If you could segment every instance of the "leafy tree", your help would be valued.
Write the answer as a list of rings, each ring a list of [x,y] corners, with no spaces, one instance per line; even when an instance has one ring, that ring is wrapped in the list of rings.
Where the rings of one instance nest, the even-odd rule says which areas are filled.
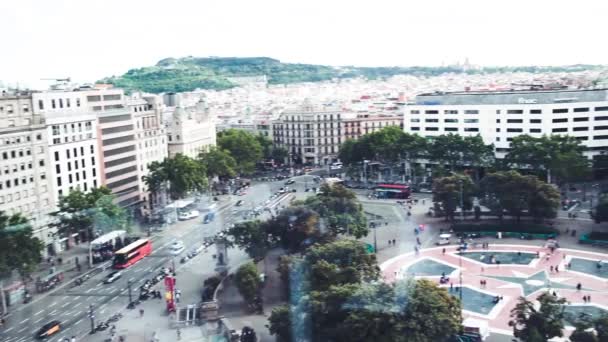
[[[331,235],[336,236],[342,234],[348,234],[360,238],[368,234],[368,228],[366,219],[361,205],[356,197],[356,194],[352,191],[339,184],[330,185],[325,184],[320,187],[320,193],[316,196],[309,197],[304,201],[304,205],[316,211],[323,219]]]
[[[279,215],[267,221],[262,224],[267,235],[273,246],[279,243],[281,247],[293,252],[302,250],[318,240],[321,236],[321,232],[319,228],[319,217],[317,213],[305,207],[299,206],[285,208]]]
[[[552,186],[541,181],[535,176],[530,175],[524,176],[515,171],[510,171],[506,172],[499,172],[487,174],[481,182],[481,187],[482,191],[485,196],[484,202],[490,208],[502,219],[505,210],[509,215],[517,217],[518,222],[526,212],[536,219],[547,218],[554,218],[557,214],[557,208],[559,204],[559,192]]]
[[[544,293],[536,299],[540,302],[540,306],[537,311],[533,302],[529,301],[524,297],[520,297],[518,302],[511,312],[512,319],[508,324],[513,327],[514,336],[525,341],[545,341],[554,337],[562,337],[563,333],[564,325],[563,321],[564,317],[564,305],[567,301],[563,298],[557,298],[548,293]]]
[[[171,198],[176,199],[183,198],[189,191],[201,191],[205,189],[207,184],[205,169],[203,168],[202,164],[191,158],[182,154],[178,154],[171,158],[165,158],[161,163],[155,162],[151,163],[149,168],[150,172],[144,179],[146,183],[151,191],[157,191],[161,188],[163,184],[168,184],[169,191]]]
[[[253,303],[258,296],[260,289],[261,283],[260,279],[260,275],[255,264],[253,262],[249,262],[239,267],[235,275],[235,279],[236,285],[240,294],[244,298],[247,303]]]
[[[608,341],[608,316],[606,315],[601,316],[601,317],[594,321],[594,327],[598,337],[599,341]]]
[[[37,238],[33,236],[32,228],[29,224],[27,219],[19,214],[9,216],[0,210],[0,278],[8,276],[12,270],[17,270],[23,279],[26,279],[35,269],[41,260],[41,252],[44,247],[42,242]]]
[[[209,178],[217,177],[222,178],[230,178],[235,176],[237,164],[234,158],[229,153],[214,146],[213,146],[206,152],[202,152],[199,156],[199,160]]]
[[[261,148],[263,157],[265,160],[272,159],[273,145],[272,141],[267,137],[263,135],[261,133],[255,136],[255,137]]]
[[[494,159],[493,145],[486,145],[480,135],[467,137],[450,133],[446,135],[442,135],[435,137],[430,141],[427,152],[430,159],[442,165],[449,166],[450,171],[455,171],[456,166],[488,166],[492,164]]]
[[[475,191],[475,187],[470,177],[464,175],[456,174],[454,175],[435,179],[433,183],[433,200],[435,203],[435,207],[438,212],[442,212],[445,216],[446,220],[454,221],[456,208],[460,207],[461,197],[464,207],[460,210],[471,210],[473,204],[472,199]]]
[[[233,157],[237,164],[236,170],[241,174],[248,174],[253,172],[258,161],[262,160],[263,156],[263,149],[257,137],[247,131],[231,129],[229,130],[220,132],[218,135],[217,143],[221,150],[226,150]]]
[[[279,305],[273,309],[269,318],[268,317],[269,325],[269,330],[271,334],[276,336],[276,342],[289,342],[294,341],[294,338],[292,332],[293,323],[291,311],[289,305]]]
[[[423,153],[426,144],[426,140],[419,136],[406,133],[400,128],[394,126],[390,126],[383,129],[363,136],[356,140],[346,140],[340,148],[339,154],[339,158],[344,164],[351,165],[362,162],[365,160],[371,160],[386,163],[393,163],[408,158],[413,158]]]
[[[601,197],[598,204],[597,204],[593,213],[593,217],[596,223],[600,223],[603,222],[608,221],[608,201],[605,197]]]
[[[260,260],[264,258],[271,247],[271,242],[269,239],[268,233],[265,228],[267,227],[259,221],[248,221],[246,222],[236,223],[233,227],[228,230],[228,235],[232,237],[232,243],[238,246],[246,252],[249,256],[255,260]]]
[[[288,157],[288,150],[282,147],[274,147],[272,150],[271,154],[271,158],[275,161],[275,163],[283,164]]]
[[[572,136],[564,136],[558,135],[544,136],[537,138],[527,135],[521,135],[513,138],[510,147],[511,148],[505,159],[511,167],[525,168],[531,170],[539,176],[539,172],[546,172],[548,180],[551,175],[555,176],[559,182],[571,181],[586,177],[589,173],[590,162],[583,155],[584,148],[581,144],[579,140]]]
[[[106,195],[101,197],[94,202],[94,210],[95,208],[93,219],[95,229],[104,232],[109,232],[115,230],[125,230],[130,231],[131,225],[130,227],[127,213],[125,209],[114,203],[115,196],[111,195]]]

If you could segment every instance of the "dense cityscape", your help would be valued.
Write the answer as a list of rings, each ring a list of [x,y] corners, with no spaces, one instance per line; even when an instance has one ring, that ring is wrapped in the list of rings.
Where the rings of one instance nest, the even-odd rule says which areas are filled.
[[[605,51],[588,43],[607,5],[528,3],[523,11],[516,6],[486,7],[486,3],[377,3],[351,4],[194,2],[177,4],[125,2],[120,4],[30,0],[0,5],[6,60],[0,67],[0,342],[171,342],[175,341],[236,342],[519,342],[608,342],[608,65],[602,64]],[[568,31],[551,26],[568,16]]]

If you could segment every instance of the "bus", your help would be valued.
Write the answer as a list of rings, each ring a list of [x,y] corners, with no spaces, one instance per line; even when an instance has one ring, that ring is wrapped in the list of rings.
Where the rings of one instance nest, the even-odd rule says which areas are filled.
[[[115,252],[114,257],[113,264],[113,268],[118,269],[122,269],[127,268],[151,253],[152,247],[150,239],[140,239],[132,243]]]
[[[375,194],[378,198],[391,199],[406,199],[410,197],[410,190],[409,186],[401,184],[378,184],[375,188]]]

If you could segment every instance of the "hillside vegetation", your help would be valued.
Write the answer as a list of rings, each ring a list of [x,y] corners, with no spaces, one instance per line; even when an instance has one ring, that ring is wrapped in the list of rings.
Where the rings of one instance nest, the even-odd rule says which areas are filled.
[[[333,79],[363,77],[370,79],[384,78],[402,74],[425,76],[434,76],[446,73],[462,73],[461,69],[454,67],[354,67],[350,66],[338,67],[320,65],[285,63],[275,59],[264,57],[254,57],[246,58],[228,57],[224,58],[216,57],[204,58],[187,57],[183,58],[167,58],[160,61],[154,66],[132,69],[120,76],[106,77],[97,83],[109,83],[128,91],[139,90],[153,93],[190,91],[198,88],[205,89],[223,90],[237,86],[229,77],[257,76],[266,75],[270,84],[283,84],[303,82],[319,82]],[[593,65],[576,65],[560,67],[499,67],[485,68],[481,70],[468,70],[467,73],[512,72],[522,71],[532,72],[566,71],[571,72],[599,68]]]

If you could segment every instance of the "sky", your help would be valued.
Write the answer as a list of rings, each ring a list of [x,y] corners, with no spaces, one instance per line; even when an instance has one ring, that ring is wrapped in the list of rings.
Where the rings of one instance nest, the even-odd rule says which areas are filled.
[[[71,0],[2,0],[0,4],[0,80],[27,85],[40,84],[40,78],[60,78],[68,76],[77,81],[92,82],[106,76],[119,75],[132,68],[151,65],[166,57],[203,56],[266,56],[289,62],[334,65],[380,66],[446,65],[467,59],[474,65],[525,65],[608,64],[608,30],[605,17],[608,12],[608,1],[602,0],[376,0],[370,1],[348,0],[164,0],[113,0],[93,1]]]

